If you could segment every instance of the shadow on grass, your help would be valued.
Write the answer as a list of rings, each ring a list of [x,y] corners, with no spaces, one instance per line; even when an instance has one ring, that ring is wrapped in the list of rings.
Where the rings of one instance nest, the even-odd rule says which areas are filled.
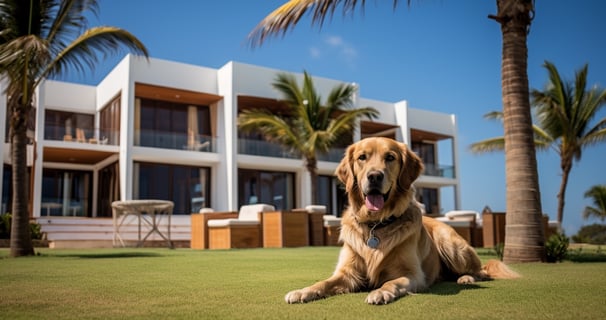
[[[477,284],[473,284],[461,285],[454,282],[439,282],[441,283],[434,284],[429,290],[424,293],[428,294],[441,295],[447,296],[445,295],[454,295],[458,294],[462,291],[466,290],[487,289]]]
[[[150,252],[113,252],[109,253],[78,253],[70,254],[72,253],[64,254],[59,254],[55,256],[78,258],[85,259],[105,259],[126,258],[130,258],[153,257],[162,257],[163,255],[158,253]]]

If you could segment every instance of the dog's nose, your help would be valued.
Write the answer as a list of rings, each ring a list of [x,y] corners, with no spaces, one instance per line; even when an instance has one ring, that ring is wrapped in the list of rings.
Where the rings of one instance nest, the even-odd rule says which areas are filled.
[[[384,176],[384,175],[382,172],[378,171],[372,171],[368,173],[367,177],[369,181],[371,184],[375,184],[382,183]]]

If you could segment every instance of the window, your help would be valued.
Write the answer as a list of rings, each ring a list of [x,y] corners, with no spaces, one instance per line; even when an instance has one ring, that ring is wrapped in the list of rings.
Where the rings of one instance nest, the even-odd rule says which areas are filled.
[[[321,175],[318,178],[318,184],[315,190],[318,204],[325,205],[327,209],[327,213],[332,214],[340,217],[348,202],[347,196],[343,185],[339,182],[337,178],[333,176]]]
[[[171,102],[139,98],[137,98],[135,105],[135,145],[142,146],[175,149],[184,149],[197,150],[202,147],[211,135],[210,116],[210,110],[208,106],[196,106]]]
[[[91,210],[92,182],[92,172],[87,171],[52,169],[43,169],[42,193],[41,216],[81,216],[90,217],[92,214]]]
[[[424,205],[427,215],[434,216],[440,215],[441,212],[439,202],[439,198],[438,189],[434,188],[417,188],[417,200]]]
[[[45,127],[44,138],[48,140],[77,140],[80,142],[85,142],[89,139],[94,137],[94,116],[90,114],[85,114],[52,110],[45,110]]]
[[[120,96],[118,96],[102,109],[100,113],[100,127],[99,138],[101,143],[106,143],[112,145],[119,145],[120,119],[121,106],[120,105]]]
[[[278,210],[289,210],[294,208],[294,174],[286,172],[274,172],[240,169],[238,174],[239,178],[239,185],[238,190],[239,200],[238,207],[249,204],[261,203],[273,205]]]
[[[186,214],[197,213],[202,208],[207,207],[211,207],[210,198],[210,168],[173,165],[136,162],[134,170],[135,174],[134,185],[134,199],[150,199],[169,200],[174,202],[173,214]]]
[[[118,161],[99,170],[98,175],[97,210],[97,217],[112,217],[112,210],[111,203],[114,201],[120,200],[119,166],[119,165]]]

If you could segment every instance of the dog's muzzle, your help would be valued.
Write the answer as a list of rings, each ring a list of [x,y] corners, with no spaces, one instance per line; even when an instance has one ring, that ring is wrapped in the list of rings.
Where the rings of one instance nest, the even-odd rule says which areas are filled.
[[[383,172],[379,171],[372,171],[367,174],[367,181],[365,189],[364,187],[365,204],[368,210],[373,211],[380,211],[384,206],[384,204],[388,197],[389,191],[382,193],[384,176]]]

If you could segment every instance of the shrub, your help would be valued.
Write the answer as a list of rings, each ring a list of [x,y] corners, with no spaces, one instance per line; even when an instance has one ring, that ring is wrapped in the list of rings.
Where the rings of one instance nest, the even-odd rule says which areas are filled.
[[[504,243],[499,243],[494,246],[494,250],[499,259],[499,260],[503,260]]]
[[[572,237],[572,240],[577,243],[602,244],[606,244],[606,225],[600,224],[591,224],[593,225],[584,226],[580,228],[577,234]]]
[[[11,217],[10,213],[3,213],[5,214],[0,214],[0,239],[8,239],[10,238],[11,226]]]
[[[568,249],[569,243],[569,238],[562,233],[558,234],[555,234],[549,237],[548,241],[546,243],[546,248],[547,262],[557,262],[561,261],[566,257]]]
[[[0,214],[0,239],[10,239],[12,217],[10,213],[6,213],[4,214]],[[38,223],[34,222],[30,222],[30,229],[31,239],[36,240],[42,239],[41,227]]]

